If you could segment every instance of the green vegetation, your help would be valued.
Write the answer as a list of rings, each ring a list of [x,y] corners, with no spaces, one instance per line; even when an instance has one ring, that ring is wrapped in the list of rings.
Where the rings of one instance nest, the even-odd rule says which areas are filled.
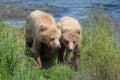
[[[55,64],[54,66],[49,69],[45,70],[46,69],[40,70],[38,69],[36,65],[35,60],[31,57],[26,56],[25,53],[25,48],[24,33],[24,29],[17,29],[10,26],[6,25],[2,23],[0,23],[0,80],[59,80],[72,80],[76,79],[76,75],[75,77],[76,72],[75,72],[68,66]]]
[[[99,21],[97,20],[93,20],[92,25],[90,28],[89,24],[83,24],[83,26],[87,26],[83,29],[83,33],[82,48],[81,65],[81,71],[83,75],[83,76],[87,74],[89,76],[85,76],[88,77],[82,80],[119,80],[120,78],[120,39],[118,35],[118,32],[115,31],[115,26],[114,28],[113,23],[112,21],[108,22],[104,17],[105,16],[100,16]],[[89,79],[92,78],[94,79]]]
[[[83,23],[83,38],[81,44],[81,51],[82,49],[81,56],[81,61],[80,65],[81,69],[77,72],[73,71],[71,67],[67,65],[63,65],[57,64],[57,63],[50,68],[48,69],[44,69],[40,70],[37,68],[35,60],[31,57],[26,56],[25,54],[26,52],[25,53],[24,29],[17,29],[9,26],[3,23],[0,23],[0,80],[82,80],[119,80],[120,78],[120,43],[118,37],[118,33],[114,31],[114,28],[112,24],[107,22],[104,17],[101,17],[99,21],[97,21],[93,20],[92,25],[91,27],[89,23],[88,24],[84,22]]]

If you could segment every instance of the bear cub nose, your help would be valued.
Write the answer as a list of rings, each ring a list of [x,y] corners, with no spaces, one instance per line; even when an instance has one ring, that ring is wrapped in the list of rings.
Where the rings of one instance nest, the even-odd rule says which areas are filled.
[[[74,50],[71,48],[67,49],[71,52]]]
[[[60,49],[61,47],[61,45],[57,45],[56,48],[56,49]]]

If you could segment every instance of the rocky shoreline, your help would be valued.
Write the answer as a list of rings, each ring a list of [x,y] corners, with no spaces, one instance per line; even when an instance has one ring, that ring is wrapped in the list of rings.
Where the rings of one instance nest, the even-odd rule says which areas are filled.
[[[25,0],[27,1],[17,0],[3,0],[2,2],[1,0],[0,7],[0,22],[3,21],[8,24],[12,24],[14,26],[18,26],[16,27],[20,26],[22,27],[21,23],[24,24],[26,20],[27,17],[31,11],[38,9],[49,13],[53,15],[54,16],[56,21],[58,21],[61,17],[66,16],[71,16],[75,18],[81,22],[82,22],[82,20],[90,18],[99,18],[99,16],[96,17],[92,11],[92,9],[95,13],[96,14],[95,10],[100,11],[105,10],[105,13],[104,13],[107,19],[109,20],[109,18],[113,20],[114,21],[114,25],[117,27],[119,27],[120,23],[120,18],[119,20],[120,16],[120,11],[119,6],[120,8],[120,2],[118,1],[114,2],[116,3],[110,3],[109,1],[105,1],[109,3],[102,3],[102,0],[100,4],[100,2],[93,3],[93,2],[91,3],[83,1],[84,2],[80,1],[79,2],[67,1],[58,1],[60,2],[56,1],[57,2],[53,3],[55,1],[44,1],[34,0],[36,1],[32,0],[29,1]],[[85,4],[88,3],[89,3],[89,5]],[[90,0],[86,0],[88,1]],[[83,6],[82,4],[83,2]],[[80,4],[82,5],[79,5]],[[18,25],[15,25],[16,24]]]
[[[4,6],[0,7],[0,21],[3,20],[7,20],[5,19],[10,20],[25,20],[29,13],[34,10],[38,9],[52,14],[53,16],[57,17],[61,17],[62,16],[61,13],[68,11],[68,8],[62,7],[63,8],[59,7],[56,7],[51,5],[47,5],[46,3],[46,5],[35,7],[37,8],[29,8],[15,7],[2,7]]]
[[[10,20],[8,19],[12,20],[16,20],[17,19],[22,20],[26,19],[26,15],[27,16],[29,12],[28,11],[30,10],[21,9],[23,8],[8,8],[0,7],[0,19],[2,20],[6,20],[6,19]]]

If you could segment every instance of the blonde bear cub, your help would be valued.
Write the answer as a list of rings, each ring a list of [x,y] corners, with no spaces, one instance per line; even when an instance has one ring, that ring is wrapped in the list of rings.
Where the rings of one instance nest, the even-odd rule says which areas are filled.
[[[60,41],[61,45],[61,49],[59,50],[58,61],[60,63],[64,63],[64,53],[66,49],[65,61],[68,63],[71,63],[73,64],[74,70],[76,70],[76,72],[79,68],[80,54],[80,48],[79,44],[81,40],[82,36],[82,30],[81,26],[77,20],[71,17],[67,16],[65,17],[63,17],[58,23],[60,29],[62,33],[62,35]],[[70,58],[70,54],[72,51],[74,55],[73,59],[72,63],[71,61]]]
[[[42,55],[46,56],[44,57],[48,59],[50,58],[52,54],[52,50],[56,48],[57,50],[57,48],[61,48],[61,46],[59,40],[61,36],[61,32],[57,27],[54,19],[50,14],[39,10],[34,10],[36,11],[31,12],[27,19],[26,26],[26,36],[25,34],[26,42],[26,46],[30,48],[31,48],[32,52],[33,52],[37,63],[39,68],[41,69],[42,67],[41,55]]]

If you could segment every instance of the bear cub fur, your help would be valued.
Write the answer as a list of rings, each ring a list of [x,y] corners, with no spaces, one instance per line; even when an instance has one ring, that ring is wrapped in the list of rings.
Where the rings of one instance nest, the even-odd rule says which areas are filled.
[[[81,39],[82,34],[82,30],[80,25],[78,21],[75,19],[71,17],[68,16],[64,17],[56,24],[58,24],[60,29],[62,33],[61,40],[60,38],[61,47],[63,47],[59,50],[58,57],[58,62],[60,63],[64,63],[64,53],[66,49],[65,61],[68,63],[72,63],[72,64],[74,68],[75,71],[76,69],[76,72],[79,68],[80,53],[80,48],[79,44]],[[70,53],[73,52],[74,58],[73,56],[73,61],[70,60]]]
[[[37,63],[39,68],[42,68],[42,64],[41,57],[43,54],[45,58],[49,60],[51,58],[53,49],[56,49],[61,47],[59,40],[61,36],[61,31],[57,28],[54,18],[49,14],[45,12],[43,12],[39,10],[34,10],[36,11],[31,12],[27,19],[26,26],[26,36],[25,34],[26,42],[26,47],[32,48],[31,49],[31,50],[33,53],[35,57],[35,59]]]

